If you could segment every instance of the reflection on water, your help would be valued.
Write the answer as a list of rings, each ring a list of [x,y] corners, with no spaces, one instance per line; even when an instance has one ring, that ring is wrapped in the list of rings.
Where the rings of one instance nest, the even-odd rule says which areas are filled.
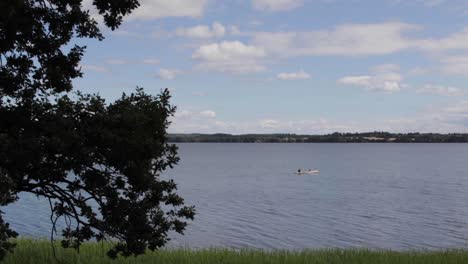
[[[240,248],[249,247],[272,249],[294,249],[328,247],[360,247],[402,249],[426,249],[468,247],[468,144],[180,144],[181,164],[167,174],[178,182],[180,193],[185,197],[188,204],[196,205],[197,213],[195,221],[189,226],[185,236],[174,235],[171,246],[207,247],[211,246]],[[46,237],[50,231],[48,203],[31,196],[23,196],[20,202],[5,209],[5,217],[20,234],[27,236]],[[294,175],[298,168],[315,168],[321,170],[319,175]]]

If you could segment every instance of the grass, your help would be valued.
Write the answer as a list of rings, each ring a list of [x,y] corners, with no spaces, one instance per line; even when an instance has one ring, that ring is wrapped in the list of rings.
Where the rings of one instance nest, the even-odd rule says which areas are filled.
[[[190,264],[214,263],[219,264],[241,264],[245,263],[266,264],[314,263],[321,264],[390,264],[409,263],[413,264],[452,263],[468,264],[468,251],[456,250],[447,251],[407,252],[361,250],[321,250],[291,251],[232,250],[222,249],[213,249],[197,250],[183,249],[163,250],[155,252],[149,252],[145,255],[137,257],[121,258],[114,261],[107,258],[105,253],[109,246],[95,243],[88,243],[82,246],[79,255],[75,250],[65,249],[58,246],[56,254],[60,262],[54,260],[50,242],[41,240],[30,240],[22,239],[17,241],[17,246],[14,253],[8,255],[1,263],[29,264],[54,263],[84,263],[88,264],[101,263],[110,263],[114,264],[127,263]]]

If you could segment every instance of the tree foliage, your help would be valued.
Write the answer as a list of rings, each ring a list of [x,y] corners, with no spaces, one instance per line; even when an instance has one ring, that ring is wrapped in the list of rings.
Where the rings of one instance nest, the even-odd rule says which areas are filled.
[[[173,167],[178,161],[176,146],[167,143],[166,130],[169,125],[169,117],[174,114],[175,108],[169,102],[170,96],[167,89],[157,96],[148,95],[139,87],[135,93],[124,95],[115,102],[107,103],[100,96],[78,93],[72,97],[69,93],[73,90],[72,79],[82,76],[79,65],[86,47],[71,44],[78,38],[103,39],[97,24],[83,5],[82,0],[1,0],[0,5],[0,207],[17,201],[21,192],[31,193],[49,200],[51,211],[51,221],[55,224],[59,218],[66,219],[67,226],[63,231],[62,246],[78,248],[83,241],[94,239],[116,239],[119,243],[108,253],[112,258],[120,254],[125,256],[142,254],[147,248],[154,250],[164,245],[171,230],[182,234],[188,219],[193,219],[195,209],[184,205],[184,201],[176,192],[176,184],[171,180],[164,180],[160,175],[165,169]],[[139,5],[137,0],[94,0],[93,4],[103,17],[106,26],[115,29],[121,24],[123,18]],[[0,210],[0,259],[15,246],[8,240],[17,235],[3,219]]]

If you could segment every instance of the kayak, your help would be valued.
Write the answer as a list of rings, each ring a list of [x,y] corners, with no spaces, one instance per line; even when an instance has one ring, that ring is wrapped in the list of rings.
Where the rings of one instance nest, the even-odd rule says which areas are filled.
[[[307,174],[316,174],[320,172],[317,170],[309,170],[311,171],[306,171],[296,172],[294,173],[298,175]]]

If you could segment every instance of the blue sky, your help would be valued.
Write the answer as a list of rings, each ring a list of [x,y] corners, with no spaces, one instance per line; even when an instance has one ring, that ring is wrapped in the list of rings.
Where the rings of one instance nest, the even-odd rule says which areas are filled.
[[[227,1],[205,0],[143,0],[140,8],[133,13],[117,31],[104,30],[105,41],[79,41],[89,47],[81,66],[85,74],[84,78],[75,81],[76,88],[88,92],[97,92],[110,101],[139,86],[154,94],[167,87],[171,89],[173,96],[172,102],[179,108],[169,132],[198,133],[295,133],[318,134],[334,132],[358,132],[380,130],[395,132],[468,132],[468,1],[451,0],[233,0]],[[88,7],[90,0],[85,0]]]

